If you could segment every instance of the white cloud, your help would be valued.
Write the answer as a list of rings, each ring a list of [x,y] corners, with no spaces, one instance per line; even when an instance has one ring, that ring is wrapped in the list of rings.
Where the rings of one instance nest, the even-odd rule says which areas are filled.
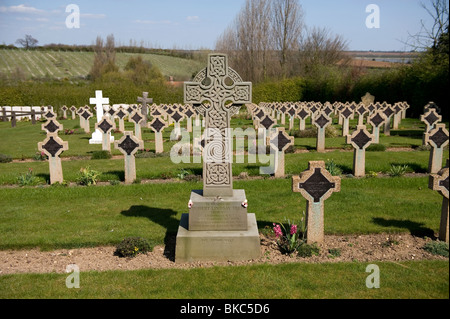
[[[4,6],[0,7],[0,12],[18,13],[35,14],[42,14],[47,13],[43,10],[32,7],[27,6],[23,4],[21,4],[17,6],[12,6],[6,7]]]
[[[195,21],[199,20],[199,16],[189,16],[185,19],[188,21]]]

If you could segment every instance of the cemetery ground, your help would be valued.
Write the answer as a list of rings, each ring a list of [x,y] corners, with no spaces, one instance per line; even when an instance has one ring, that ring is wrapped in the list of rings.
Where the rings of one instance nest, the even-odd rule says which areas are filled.
[[[366,178],[351,177],[353,152],[340,133],[340,127],[334,118],[335,137],[326,137],[326,153],[315,153],[316,137],[295,137],[295,152],[285,154],[286,179],[259,175],[259,167],[269,165],[264,163],[233,163],[234,187],[246,190],[249,212],[256,214],[261,240],[261,258],[247,262],[174,264],[175,238],[182,213],[186,213],[190,190],[202,188],[200,163],[172,163],[167,152],[177,141],[169,141],[171,126],[163,132],[165,154],[154,156],[154,134],[148,129],[143,129],[144,151],[136,157],[137,183],[124,186],[123,157],[118,150],[112,150],[113,159],[90,159],[102,146],[88,144],[90,136],[79,129],[79,120],[59,120],[65,127],[59,136],[69,143],[69,150],[61,154],[65,184],[49,186],[48,162],[38,160],[37,143],[46,137],[39,125],[19,121],[14,129],[8,122],[0,122],[0,153],[10,155],[14,161],[0,165],[0,297],[8,298],[449,298],[448,257],[434,255],[423,249],[426,243],[435,241],[439,226],[442,196],[428,188],[428,151],[421,146],[424,125],[417,119],[404,119],[398,130],[391,130],[391,137],[380,136],[380,141],[387,149],[383,151],[369,151],[366,155]],[[280,254],[272,229],[274,223],[282,223],[286,218],[299,223],[306,208],[306,199],[292,191],[291,176],[304,171],[311,160],[322,160],[341,169],[341,192],[333,194],[325,203],[325,242],[321,245],[319,254],[311,257],[288,256]],[[128,259],[114,256],[115,246],[128,236],[145,237],[154,247],[152,252]],[[68,289],[65,284],[67,264],[75,263],[80,266],[80,289]],[[77,185],[80,169],[87,167],[100,173],[98,185],[89,187]],[[380,289],[368,289],[365,284],[368,274],[365,267],[375,263],[380,269]],[[28,172],[37,179],[34,186],[19,186],[18,177]],[[243,115],[232,119],[232,127],[252,127],[252,122]],[[392,165],[404,168],[404,176],[390,177]],[[356,126],[357,120],[350,123],[352,131]],[[293,135],[299,126],[295,121]],[[132,130],[133,125],[126,123],[127,129]],[[114,133],[117,141],[122,133]]]

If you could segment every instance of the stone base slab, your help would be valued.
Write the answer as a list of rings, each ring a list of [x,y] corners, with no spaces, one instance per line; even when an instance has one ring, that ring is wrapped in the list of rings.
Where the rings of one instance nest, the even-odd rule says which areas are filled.
[[[205,197],[202,190],[192,190],[190,198],[193,204],[189,211],[189,231],[214,231],[226,231],[247,230],[247,208],[243,207],[242,204],[246,199],[245,190],[241,189],[233,190],[233,196],[229,197]]]
[[[260,241],[255,214],[247,214],[247,220],[248,228],[244,231],[188,231],[189,218],[189,214],[182,214],[176,240],[176,245],[175,262],[179,263],[205,261],[239,261],[255,259],[260,257]]]

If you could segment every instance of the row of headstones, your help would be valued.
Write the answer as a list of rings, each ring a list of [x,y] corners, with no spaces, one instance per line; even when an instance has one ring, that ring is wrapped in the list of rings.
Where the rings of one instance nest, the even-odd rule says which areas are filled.
[[[374,126],[378,129],[384,124],[384,135],[390,136],[390,128],[397,129],[402,119],[405,118],[406,111],[410,106],[405,102],[398,102],[393,105],[383,102],[370,103],[366,104],[363,102],[359,103],[353,102],[334,102],[333,104],[326,102],[323,104],[319,102],[273,103],[262,102],[251,111],[255,120],[261,120],[266,113],[273,118],[281,119],[281,125],[285,125],[285,115],[289,115],[289,130],[293,129],[294,118],[299,118],[299,131],[305,130],[305,122],[309,116],[313,125],[315,119],[320,113],[330,117],[334,115],[338,116],[338,124],[342,126],[342,137],[348,134],[350,120],[358,116],[358,125],[364,124],[364,121]],[[390,122],[393,117],[393,123]]]
[[[356,130],[350,135],[348,131],[348,127],[345,131],[348,144],[351,144],[354,148],[354,158],[353,169],[354,175],[359,177],[365,175],[365,150],[370,144],[379,142],[379,128],[383,121],[383,114],[381,110],[374,111],[373,115],[368,117],[368,122],[373,128],[371,135],[364,124],[358,124]],[[433,129],[427,129],[424,135],[424,143],[431,146],[428,173],[436,173],[442,168],[443,150],[448,143],[448,138],[449,134],[445,127],[445,124],[435,124]],[[325,152],[325,131],[327,126],[331,125],[332,119],[324,109],[314,112],[312,123],[318,128],[316,148],[318,152]],[[262,128],[263,136],[276,124],[277,120],[270,115],[262,108],[252,104],[249,109],[255,120],[255,125],[260,132]],[[436,108],[429,107],[435,103],[430,102],[426,107],[427,112],[424,117],[428,122],[441,120],[441,116],[435,116]],[[343,112],[344,118],[349,118],[348,114],[350,114],[349,107],[344,107]],[[304,108],[300,110],[306,112]]]

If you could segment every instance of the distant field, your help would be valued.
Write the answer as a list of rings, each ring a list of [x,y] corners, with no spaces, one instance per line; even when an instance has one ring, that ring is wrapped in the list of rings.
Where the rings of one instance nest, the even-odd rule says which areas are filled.
[[[0,51],[0,73],[10,75],[19,67],[28,79],[33,77],[40,78],[44,77],[57,78],[69,78],[84,77],[88,74],[94,59],[94,52],[74,52],[52,51],[36,51],[14,50],[6,50],[4,49]],[[121,53],[116,53],[116,63],[122,71],[130,57],[141,55],[145,61],[148,61],[159,68],[163,75],[167,77],[172,76],[176,82],[190,79],[193,73],[200,71],[204,67],[204,63],[192,60],[175,57],[153,54]]]

